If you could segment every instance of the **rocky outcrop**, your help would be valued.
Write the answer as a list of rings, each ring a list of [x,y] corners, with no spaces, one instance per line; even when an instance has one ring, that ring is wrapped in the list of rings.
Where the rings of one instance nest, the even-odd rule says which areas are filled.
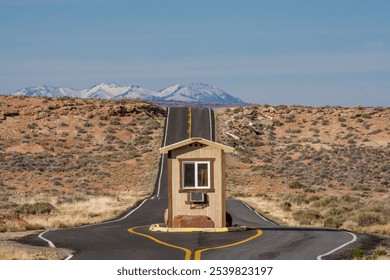
[[[8,117],[14,117],[19,116],[19,110],[12,108],[5,108],[4,110],[0,110],[0,120],[4,120]]]
[[[109,108],[107,112],[109,116],[128,116],[130,115],[139,114],[143,112],[150,117],[159,116],[165,116],[165,110],[164,110],[160,107],[147,103],[142,103],[144,104],[127,105],[123,105],[115,106],[111,108]]]

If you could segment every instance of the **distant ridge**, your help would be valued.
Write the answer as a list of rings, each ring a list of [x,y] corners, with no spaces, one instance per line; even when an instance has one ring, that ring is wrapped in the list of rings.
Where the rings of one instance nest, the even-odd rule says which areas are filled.
[[[174,84],[158,92],[141,87],[137,85],[126,86],[122,86],[115,83],[100,83],[87,89],[79,90],[67,87],[55,87],[46,85],[26,88],[8,94],[6,95],[29,96],[66,97],[81,98],[114,99],[119,99],[124,98],[135,99],[137,98],[142,100],[160,102],[179,102],[202,103],[229,104],[245,104],[242,100],[227,93],[227,92],[212,85],[201,83]]]
[[[174,101],[197,102],[220,103],[226,103],[243,104],[244,102],[240,99],[231,95],[224,91],[214,86],[203,83],[190,83],[186,84],[176,84],[166,88],[160,91],[159,96],[165,101],[174,100]]]

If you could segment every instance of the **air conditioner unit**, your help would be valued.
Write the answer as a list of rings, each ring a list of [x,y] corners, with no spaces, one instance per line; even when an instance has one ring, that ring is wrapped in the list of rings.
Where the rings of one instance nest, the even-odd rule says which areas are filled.
[[[201,202],[205,202],[206,197],[205,193],[204,193],[192,192],[194,193],[190,193],[190,202],[194,202],[197,203]]]

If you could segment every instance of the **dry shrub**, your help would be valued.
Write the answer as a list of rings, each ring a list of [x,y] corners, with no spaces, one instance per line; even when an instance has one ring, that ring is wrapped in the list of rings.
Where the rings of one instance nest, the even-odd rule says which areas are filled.
[[[299,210],[293,213],[293,218],[302,225],[313,225],[317,224],[321,221],[322,217],[320,213],[318,211],[309,209],[307,210]]]
[[[345,221],[342,217],[338,216],[339,217],[329,217],[324,220],[324,227],[336,228],[340,228],[343,224]]]
[[[299,206],[304,204],[308,204],[309,202],[309,201],[306,194],[304,193],[290,193],[285,195],[284,194],[283,200],[294,204]]]
[[[33,215],[38,214],[36,215],[50,214],[50,213],[55,211],[56,210],[54,206],[49,203],[45,202],[36,202],[38,203],[30,204],[26,203],[21,205],[17,207],[16,212],[16,213],[21,214]]]
[[[288,212],[291,211],[291,206],[292,206],[290,202],[283,202],[281,205],[281,206],[283,210],[284,211]]]
[[[303,187],[305,186],[298,181],[296,180],[294,181],[289,184],[289,188],[294,189],[300,189],[305,188]]]
[[[362,212],[357,215],[356,219],[355,219],[358,225],[361,226],[365,227],[375,225],[373,224],[378,224],[382,225],[386,223],[385,222],[384,218],[380,213],[374,212]]]

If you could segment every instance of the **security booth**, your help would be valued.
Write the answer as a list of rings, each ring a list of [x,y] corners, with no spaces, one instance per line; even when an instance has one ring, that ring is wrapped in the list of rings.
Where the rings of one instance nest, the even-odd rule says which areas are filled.
[[[165,219],[168,227],[226,227],[226,205],[225,182],[225,153],[231,153],[235,149],[209,140],[198,138],[190,138],[168,146],[160,148],[160,153],[168,153],[168,207]]]

